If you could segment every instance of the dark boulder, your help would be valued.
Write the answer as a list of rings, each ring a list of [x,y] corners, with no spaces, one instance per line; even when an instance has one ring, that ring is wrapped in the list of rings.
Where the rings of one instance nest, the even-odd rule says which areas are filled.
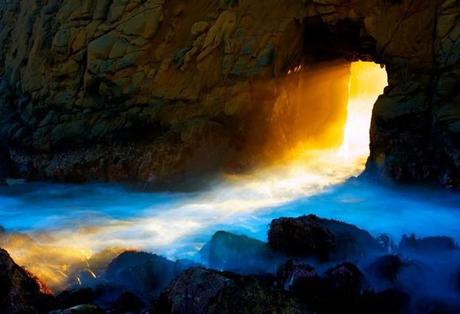
[[[40,313],[47,312],[53,309],[56,305],[54,298],[51,294],[48,289],[29,273],[14,262],[5,250],[0,249],[0,307],[1,313],[9,314],[18,313]]]
[[[95,294],[92,288],[82,288],[80,289],[70,290],[62,292],[56,297],[59,304],[61,308],[70,308],[78,305],[85,304],[90,304],[94,302],[95,298]]]
[[[182,274],[162,293],[157,308],[158,313],[194,314],[211,313],[308,313],[299,303],[285,294],[282,290],[273,287],[273,281],[250,276],[244,277],[230,273],[225,273],[199,268],[193,268],[186,271]]]
[[[145,303],[138,297],[132,293],[128,292],[125,292],[120,296],[112,306],[111,309],[111,313],[116,314],[122,314],[129,313],[136,314],[140,313],[144,310],[145,306]]]
[[[412,252],[419,253],[428,252],[432,253],[435,252],[452,251],[458,248],[455,242],[452,238],[445,236],[437,236],[421,238],[417,239],[415,235],[409,235],[411,236],[404,235],[401,240],[399,246],[399,250],[405,252]]]
[[[281,218],[273,220],[270,225],[268,236],[269,244],[272,249],[283,253],[289,256],[316,256],[324,258],[336,249],[336,241],[335,237],[329,229],[324,226],[316,216],[311,215],[297,218]]]
[[[339,259],[344,260],[350,257],[364,255],[372,251],[380,251],[381,247],[378,242],[366,231],[360,229],[355,226],[334,220],[322,219],[314,215],[310,215],[297,218],[281,218],[273,220],[270,226],[268,237],[270,246],[273,250],[281,252],[289,256],[304,257],[316,257],[322,259]]]
[[[158,295],[160,291],[164,288],[182,271],[186,268],[186,263],[173,262],[163,257],[156,255],[143,252],[125,252],[120,255],[110,263],[103,277],[107,281],[112,284],[121,286],[138,294],[147,299]]]
[[[278,268],[276,279],[277,285],[282,288],[288,290],[292,288],[292,290],[305,290],[309,287],[316,288],[321,280],[320,276],[318,274],[313,267],[307,264],[293,260],[290,260]]]
[[[158,307],[159,311],[165,313],[206,313],[211,300],[217,296],[223,288],[234,284],[233,280],[227,277],[222,273],[201,268],[192,268],[183,273],[162,293]]]
[[[369,267],[369,271],[375,278],[393,283],[397,281],[398,274],[404,266],[404,264],[400,257],[396,255],[386,255],[377,258]]]
[[[364,274],[353,264],[347,262],[336,266],[326,271],[324,275],[324,280],[328,288],[332,291],[340,293],[345,296],[349,294],[358,294],[364,287]]]
[[[236,272],[242,274],[251,274],[267,272],[275,272],[280,259],[271,251],[267,243],[251,238],[222,231],[218,231],[213,236],[210,242],[207,243],[200,252],[203,263],[211,268]]]

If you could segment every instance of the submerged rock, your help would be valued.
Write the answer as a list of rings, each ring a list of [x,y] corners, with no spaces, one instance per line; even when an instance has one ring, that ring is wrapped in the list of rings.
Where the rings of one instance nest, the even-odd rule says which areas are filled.
[[[42,313],[52,310],[56,305],[54,298],[48,289],[28,272],[16,264],[5,250],[0,249],[0,308],[2,313],[8,314],[31,313]]]
[[[274,272],[279,264],[280,260],[270,249],[267,243],[258,240],[252,239],[246,236],[237,235],[223,231],[219,231],[214,234],[210,242],[205,245],[200,252],[203,263],[211,268],[215,269],[233,271],[242,274],[246,274],[266,272]]]
[[[314,215],[309,215],[296,218],[280,218],[272,221],[268,235],[269,243],[272,249],[283,253],[289,256],[308,257],[316,257],[320,259],[345,259],[349,257],[364,255],[369,252],[381,250],[379,243],[366,231],[360,229],[355,226],[338,221],[319,218]]]

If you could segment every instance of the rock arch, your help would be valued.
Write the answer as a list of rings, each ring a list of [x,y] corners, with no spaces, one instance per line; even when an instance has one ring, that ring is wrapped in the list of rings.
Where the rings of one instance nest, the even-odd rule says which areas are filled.
[[[268,121],[280,91],[280,84],[290,70],[300,65],[309,66],[323,61],[367,59],[386,65],[390,84],[375,106],[371,130],[371,151],[367,172],[404,181],[438,181],[449,187],[458,186],[460,175],[460,114],[459,75],[460,43],[459,2],[455,0],[338,0],[193,1],[165,0],[128,1],[114,0],[23,0],[2,2],[0,6],[0,130],[3,145],[19,174],[27,177],[79,181],[95,179],[116,180],[164,181],[188,173],[219,170],[237,160],[243,160],[245,149],[264,140]]]

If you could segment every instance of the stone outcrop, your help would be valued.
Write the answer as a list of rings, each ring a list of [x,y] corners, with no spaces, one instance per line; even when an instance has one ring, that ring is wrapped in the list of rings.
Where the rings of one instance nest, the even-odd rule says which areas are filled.
[[[293,257],[313,257],[323,260],[346,260],[350,258],[368,255],[382,250],[380,244],[367,231],[360,229],[353,225],[338,221],[320,218],[314,215],[309,215],[296,218],[282,218],[276,219],[271,222],[268,234],[268,239],[270,247],[274,250]]]
[[[331,124],[344,122],[349,62],[358,59],[370,60],[386,65],[390,84],[375,105],[371,131],[371,153],[368,164],[369,173],[386,176],[402,181],[439,181],[449,187],[457,186],[460,176],[459,107],[460,45],[459,4],[457,0],[297,0],[277,1],[211,0],[185,1],[149,0],[145,1],[99,0],[2,1],[0,10],[0,135],[19,175],[31,178],[47,178],[70,181],[102,180],[159,183],[188,175],[207,173],[222,169],[239,170],[276,157],[306,139],[313,141],[325,136],[340,141],[340,134],[329,128]],[[334,77],[322,77],[318,65],[326,62]],[[342,95],[335,100],[332,94]]]
[[[42,284],[28,272],[16,264],[10,257],[6,251],[0,248],[0,306],[2,313],[8,314],[25,313],[44,313],[50,310],[56,305],[53,297],[46,287]]]

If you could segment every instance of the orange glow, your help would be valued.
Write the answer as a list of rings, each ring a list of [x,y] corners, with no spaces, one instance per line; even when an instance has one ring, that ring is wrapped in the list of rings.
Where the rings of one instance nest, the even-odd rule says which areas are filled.
[[[314,70],[294,69],[273,113],[271,139],[285,148],[287,144],[292,145],[290,158],[282,163],[268,168],[258,169],[249,174],[227,177],[226,181],[209,191],[191,197],[182,203],[163,212],[157,212],[127,221],[103,221],[99,226],[68,230],[56,230],[49,234],[15,235],[0,236],[0,247],[4,247],[19,264],[24,266],[55,291],[64,288],[69,284],[81,283],[83,275],[97,277],[109,261],[122,251],[121,247],[152,251],[167,255],[170,251],[174,258],[174,247],[180,247],[180,241],[209,227],[221,224],[237,224],[240,214],[253,214],[298,198],[316,194],[329,186],[343,182],[352,176],[359,175],[363,169],[369,151],[369,128],[372,108],[378,95],[382,93],[387,81],[385,70],[373,63],[352,63],[351,71],[347,64]],[[335,84],[333,79],[340,79]],[[283,107],[290,104],[294,107]]]
[[[348,108],[347,121],[345,125],[344,138],[340,151],[344,157],[360,159],[363,167],[369,153],[369,131],[373,105],[379,96],[387,85],[387,74],[385,70],[375,63],[369,62],[354,62],[351,67],[351,74],[350,78]]]

